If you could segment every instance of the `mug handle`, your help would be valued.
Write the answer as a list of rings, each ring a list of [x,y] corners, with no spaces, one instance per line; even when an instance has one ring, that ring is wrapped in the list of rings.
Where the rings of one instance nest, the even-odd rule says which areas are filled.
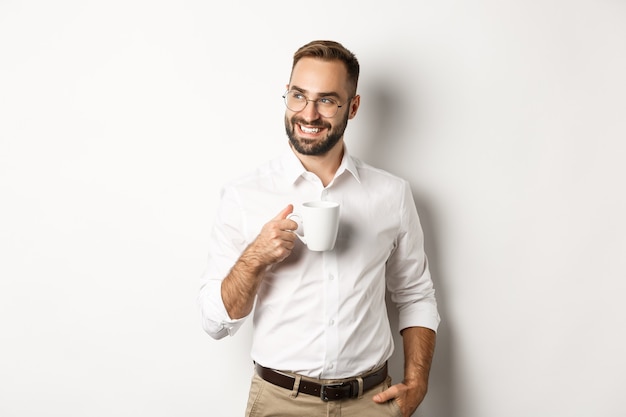
[[[300,235],[297,231],[297,230],[302,228],[302,218],[299,214],[295,213],[292,213],[287,216],[287,220],[288,219],[295,221],[298,225],[297,229],[292,231],[306,246],[306,241],[304,235]]]

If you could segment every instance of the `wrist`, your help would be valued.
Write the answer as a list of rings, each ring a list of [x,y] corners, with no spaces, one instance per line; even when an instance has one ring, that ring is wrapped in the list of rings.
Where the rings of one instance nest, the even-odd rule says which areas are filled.
[[[403,383],[409,387],[421,387],[428,386],[429,376],[429,371],[424,371],[414,370],[409,373],[405,373]]]

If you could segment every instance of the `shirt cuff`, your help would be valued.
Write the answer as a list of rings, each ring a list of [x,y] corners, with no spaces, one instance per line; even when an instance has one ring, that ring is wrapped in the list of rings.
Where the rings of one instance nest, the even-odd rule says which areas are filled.
[[[228,314],[221,298],[221,281],[209,281],[202,289],[198,298],[198,302],[202,315],[202,324],[203,328],[209,335],[215,339],[221,339],[227,336],[232,336],[236,333],[246,320],[247,316],[240,319],[231,319]]]
[[[409,327],[423,327],[428,328],[436,332],[440,322],[440,318],[436,304],[432,303],[422,303],[414,305],[408,306],[402,309],[399,313],[399,332]]]

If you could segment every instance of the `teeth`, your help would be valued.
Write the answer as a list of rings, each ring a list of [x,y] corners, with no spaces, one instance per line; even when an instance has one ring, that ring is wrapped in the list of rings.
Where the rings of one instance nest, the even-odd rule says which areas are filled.
[[[301,125],[300,126],[302,131],[306,133],[317,133],[321,130],[318,128],[308,128]]]

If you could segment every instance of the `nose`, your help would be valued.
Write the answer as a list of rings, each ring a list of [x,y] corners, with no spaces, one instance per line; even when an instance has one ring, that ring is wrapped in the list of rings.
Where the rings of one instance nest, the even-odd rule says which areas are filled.
[[[301,115],[307,120],[312,121],[310,120],[315,120],[321,117],[317,109],[317,103],[315,100],[311,100],[307,99],[307,102],[304,109],[300,111]]]

